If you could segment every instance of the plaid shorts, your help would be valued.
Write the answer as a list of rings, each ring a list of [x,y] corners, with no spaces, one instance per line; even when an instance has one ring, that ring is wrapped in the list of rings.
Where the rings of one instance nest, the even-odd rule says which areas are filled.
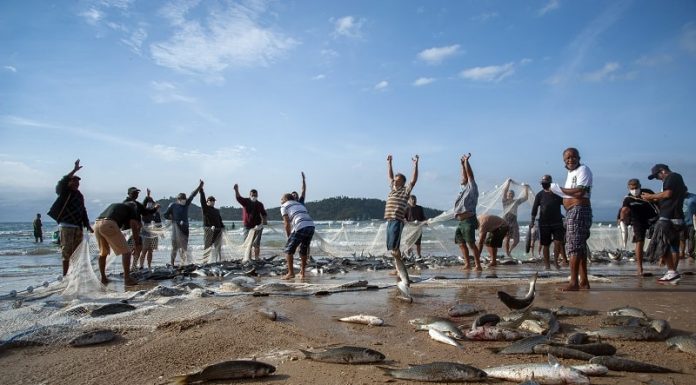
[[[575,205],[566,212],[566,232],[565,237],[566,243],[565,247],[567,256],[572,256],[587,257],[588,252],[586,242],[590,236],[590,228],[592,224],[592,210],[590,205]]]
[[[307,256],[309,253],[309,248],[314,232],[315,228],[311,226],[303,228],[291,233],[288,239],[285,249],[284,248],[285,253],[292,255],[294,254],[299,245],[299,254],[302,256]]]

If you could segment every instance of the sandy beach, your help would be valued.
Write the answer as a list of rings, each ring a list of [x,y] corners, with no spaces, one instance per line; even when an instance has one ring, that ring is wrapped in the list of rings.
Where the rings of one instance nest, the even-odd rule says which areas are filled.
[[[509,311],[496,297],[496,291],[501,289],[519,297],[527,291],[526,281],[493,279],[467,280],[461,268],[423,272],[420,278],[428,278],[436,274],[454,279],[427,279],[411,286],[415,301],[412,305],[398,300],[396,288],[338,293],[322,296],[295,296],[279,293],[266,296],[215,296],[169,303],[147,314],[146,322],[130,319],[126,322],[113,316],[112,328],[120,334],[116,340],[102,345],[74,349],[64,344],[6,349],[0,356],[1,382],[7,384],[167,384],[173,376],[193,372],[211,364],[227,360],[253,358],[274,365],[277,370],[272,376],[254,380],[223,381],[218,383],[300,384],[360,384],[403,383],[389,377],[373,365],[345,365],[317,362],[303,358],[298,349],[312,350],[345,345],[367,347],[386,354],[385,364],[397,368],[437,361],[454,361],[482,368],[510,364],[545,362],[543,355],[495,355],[489,348],[508,346],[507,342],[462,341],[463,350],[431,340],[427,332],[416,331],[407,321],[420,316],[447,316],[447,309],[457,302],[477,304],[490,313],[505,314]],[[652,318],[668,320],[673,330],[672,335],[696,333],[695,277],[687,274],[679,285],[658,285],[655,277],[641,278],[629,277],[593,280],[591,291],[564,293],[558,290],[562,283],[557,278],[539,279],[534,306],[550,308],[562,305],[598,310],[598,316],[560,318],[561,330],[555,337],[560,340],[571,331],[597,329],[606,310],[627,305],[641,308]],[[665,342],[610,341],[617,349],[617,355],[671,368],[682,373],[656,374],[612,372],[606,377],[592,377],[592,384],[694,384],[696,369],[695,356],[668,348]],[[339,322],[337,318],[357,314],[370,314],[384,319],[385,326],[369,326]],[[340,280],[362,279],[383,284],[394,280],[386,271],[340,277]],[[339,279],[328,277],[311,277],[304,282],[296,280],[298,287],[308,284],[329,284]],[[272,321],[258,314],[259,307],[277,311],[280,319]],[[466,328],[476,316],[453,319]],[[686,272],[694,270],[694,262],[688,262],[682,269]],[[564,363],[583,363],[575,360],[560,360]],[[279,282],[271,277],[263,282]]]

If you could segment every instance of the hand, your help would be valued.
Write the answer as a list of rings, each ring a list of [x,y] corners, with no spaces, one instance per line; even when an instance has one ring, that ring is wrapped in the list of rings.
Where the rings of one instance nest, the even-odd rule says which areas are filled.
[[[80,160],[79,158],[74,162],[74,166],[73,173],[76,172],[82,168],[82,166],[80,166]]]
[[[530,186],[526,183],[521,183],[521,186],[526,187]]]
[[[238,191],[238,184],[234,184],[233,189],[236,191]]]
[[[416,154],[412,159],[412,160],[414,163],[418,163],[419,159],[419,155]]]
[[[391,163],[392,161],[392,156],[390,153],[387,157],[387,162]]]
[[[263,225],[257,225],[253,228],[256,230],[260,230],[263,229]]]
[[[462,163],[467,162],[471,156],[471,153],[469,153],[464,155],[463,155],[461,159]]]
[[[647,193],[643,192],[645,193],[641,193],[641,198],[645,200],[650,200],[652,196],[652,194]]]
[[[535,223],[535,221],[533,218],[529,226],[530,228],[530,229],[534,227]]]
[[[151,191],[148,187],[146,190],[146,196],[149,197],[150,197],[151,193]]]
[[[204,182],[201,178],[199,181],[200,182],[199,184],[199,188],[201,188],[202,190],[204,183]]]
[[[305,175],[304,172],[301,172],[302,179],[304,180],[305,179]]]

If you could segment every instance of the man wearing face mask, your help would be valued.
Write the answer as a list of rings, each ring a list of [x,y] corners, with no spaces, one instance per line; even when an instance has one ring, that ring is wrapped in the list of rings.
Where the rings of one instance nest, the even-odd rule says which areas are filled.
[[[187,253],[189,232],[188,211],[190,205],[195,197],[203,186],[203,181],[201,180],[198,187],[194,190],[188,198],[185,193],[178,193],[176,202],[170,204],[164,214],[164,218],[172,221],[172,240],[171,265],[174,266],[177,252],[180,252],[183,264],[188,261],[188,251]]]
[[[250,190],[249,198],[245,198],[240,195],[238,186],[236,183],[234,187],[236,199],[242,208],[244,231],[244,238],[247,239],[250,233],[252,233],[252,246],[254,253],[254,258],[259,260],[261,238],[263,226],[267,224],[267,213],[263,204],[258,199],[258,192],[254,189]]]
[[[130,203],[134,206],[142,228],[142,223],[141,219],[145,216],[153,215],[160,207],[158,204],[149,208],[146,207],[147,199],[150,198],[151,192],[149,188],[146,191],[147,195],[143,203],[138,202],[137,200],[140,190],[135,187],[130,187],[127,191],[127,196],[122,203]],[[132,265],[131,270],[135,270],[138,265],[143,247],[142,242],[144,237],[137,237],[138,242],[135,242],[135,238],[131,237],[128,240],[129,246],[132,246],[134,258],[132,260]],[[139,266],[142,267],[142,261]]]
[[[666,164],[656,164],[652,168],[648,180],[657,179],[663,181],[662,192],[656,194],[642,193],[641,197],[646,200],[657,203],[659,208],[659,218],[655,225],[651,241],[648,247],[647,255],[654,261],[659,258],[667,264],[668,270],[665,275],[657,281],[662,282],[671,282],[678,281],[681,277],[677,270],[679,259],[679,233],[684,225],[683,203],[687,190],[681,175],[671,171]]]
[[[406,221],[412,223],[416,225],[427,220],[422,206],[417,205],[417,198],[415,195],[411,195],[408,201],[408,205],[406,211]],[[421,257],[422,230],[419,230],[420,234],[414,244],[416,248],[417,257]],[[413,251],[409,251],[410,254]]]
[[[224,226],[219,209],[214,207],[216,200],[212,195],[206,198],[203,187],[204,183],[202,179],[200,182],[200,202],[203,215],[204,235],[204,256],[207,262],[221,261],[222,233]],[[212,261],[208,259],[214,249]]]
[[[563,244],[565,235],[565,231],[561,209],[563,202],[562,198],[549,190],[553,179],[550,175],[544,175],[541,179],[542,190],[537,193],[532,207],[530,228],[534,228],[537,214],[539,212],[539,238],[546,270],[550,269],[550,252],[549,247],[553,241],[554,247],[554,261],[556,268],[559,268],[559,256],[562,256],[565,265],[568,263],[565,253]]]
[[[643,249],[647,231],[651,224],[656,220],[657,212],[655,206],[641,197],[643,193],[653,194],[654,192],[648,189],[642,189],[638,179],[630,179],[627,184],[629,194],[624,198],[622,206],[619,216],[619,221],[627,225],[631,225],[633,230],[633,237],[632,241],[635,245],[635,252],[637,263],[637,273],[640,277],[644,274],[642,265],[643,259]]]

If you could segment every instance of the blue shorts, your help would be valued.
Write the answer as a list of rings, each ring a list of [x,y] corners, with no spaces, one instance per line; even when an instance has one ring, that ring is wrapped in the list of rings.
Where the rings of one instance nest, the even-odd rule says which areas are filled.
[[[284,250],[286,254],[294,255],[297,248],[299,245],[299,254],[302,256],[307,256],[309,253],[309,247],[314,234],[315,228],[311,226],[309,226],[296,231],[291,233],[289,237]]]
[[[400,241],[404,223],[398,220],[389,220],[387,223],[387,250],[400,250]]]

